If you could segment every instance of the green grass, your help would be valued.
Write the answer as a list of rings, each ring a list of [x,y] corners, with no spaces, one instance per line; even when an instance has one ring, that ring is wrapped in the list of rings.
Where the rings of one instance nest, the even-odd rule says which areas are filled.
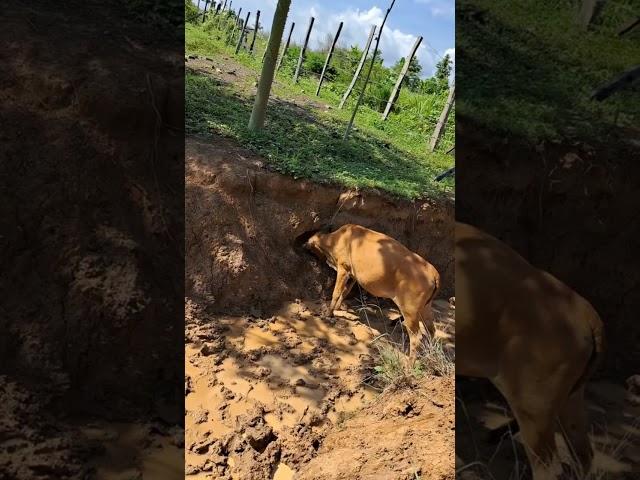
[[[640,58],[640,44],[637,34],[622,39],[615,36],[615,29],[632,14],[620,8],[631,1],[619,0],[603,13],[602,20],[586,33],[575,24],[576,2],[544,0],[513,2],[505,0],[463,0],[458,4],[457,83],[460,114],[492,130],[515,135],[534,142],[543,140],[592,139],[620,126],[637,124],[640,119],[640,103],[633,92],[619,93],[602,103],[590,101],[590,96],[595,89],[636,64]]]
[[[455,113],[451,115],[446,132],[436,153],[427,153],[427,141],[445,100],[444,96],[419,95],[403,90],[398,100],[400,114],[394,114],[386,121],[382,121],[380,113],[366,106],[361,107],[355,124],[356,128],[347,142],[343,138],[356,96],[341,110],[337,108],[345,87],[326,81],[320,96],[316,97],[317,78],[303,75],[297,85],[292,82],[290,65],[284,64],[274,83],[265,129],[258,133],[250,132],[247,127],[266,39],[258,35],[254,56],[242,51],[237,57],[226,43],[224,31],[217,28],[215,19],[202,25],[186,24],[186,53],[212,58],[214,62],[223,57],[249,70],[249,75],[240,75],[234,83],[223,83],[209,76],[187,70],[186,79],[186,131],[192,135],[220,134],[236,139],[240,144],[265,157],[271,169],[300,178],[307,178],[320,183],[331,183],[352,187],[379,190],[405,199],[436,198],[451,192],[453,180],[437,183],[432,179],[453,164],[453,158],[443,153],[453,145]]]
[[[437,339],[425,339],[418,352],[416,364],[408,372],[406,366],[406,357],[402,351],[401,346],[388,341],[382,341],[376,344],[377,356],[374,368],[374,382],[383,389],[412,378],[418,380],[428,375],[445,376],[452,376],[455,372],[455,359],[452,352],[447,351],[442,342]]]

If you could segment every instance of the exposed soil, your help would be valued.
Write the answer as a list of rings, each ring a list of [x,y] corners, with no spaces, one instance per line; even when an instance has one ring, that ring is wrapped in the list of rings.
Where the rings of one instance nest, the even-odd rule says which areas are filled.
[[[450,479],[454,477],[454,431],[453,378],[429,377],[381,394],[372,373],[379,344],[389,338],[402,345],[404,333],[395,308],[354,290],[349,318],[329,318],[322,315],[335,278],[330,269],[300,250],[296,240],[302,234],[328,221],[336,225],[355,222],[390,234],[432,262],[442,274],[443,286],[436,308],[438,335],[454,342],[453,310],[445,299],[453,292],[452,233],[452,205],[418,204],[296,180],[267,170],[263,160],[224,138],[214,136],[214,144],[188,138],[186,162],[187,286],[186,339],[186,438],[188,478],[245,479],[416,479]]]
[[[188,138],[186,146],[186,295],[209,302],[219,313],[252,313],[256,316],[268,315],[279,309],[284,302],[297,298],[319,298],[330,293],[331,283],[328,267],[303,254],[295,242],[299,236],[326,223],[337,225],[356,223],[392,236],[433,264],[440,273],[443,287],[439,295],[445,298],[453,294],[453,203],[408,202],[371,193],[357,192],[296,179],[268,171],[263,159],[220,136],[213,136],[213,143]]]
[[[182,392],[175,387],[182,379],[182,292],[183,286],[182,197],[182,170],[183,83],[181,76],[182,52],[156,28],[132,20],[123,9],[92,0],[65,2],[64,7],[39,0],[33,2],[3,1],[3,27],[0,33],[0,197],[0,333],[0,479],[109,477],[93,470],[88,459],[108,455],[110,442],[118,441],[122,423],[143,431],[157,422],[160,437],[182,423]],[[129,469],[141,471],[143,456],[157,435],[149,434],[130,455]],[[96,425],[98,439],[84,429],[86,425]],[[119,471],[116,462],[109,472],[116,477]]]

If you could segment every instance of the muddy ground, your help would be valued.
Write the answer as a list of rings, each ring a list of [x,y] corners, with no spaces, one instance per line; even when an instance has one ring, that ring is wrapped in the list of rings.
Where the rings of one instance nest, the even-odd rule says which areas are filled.
[[[452,205],[413,204],[373,194],[352,192],[293,179],[267,170],[262,159],[225,138],[215,136],[211,139],[188,139],[186,157],[187,288],[185,377],[187,478],[256,479],[449,479],[454,477],[454,378],[429,376],[383,393],[373,373],[379,347],[389,339],[403,348],[404,331],[392,306],[355,291],[349,301],[352,318],[329,318],[322,315],[334,278],[330,269],[299,249],[297,237],[331,219],[335,224],[358,223],[392,235],[434,263],[443,275],[443,290],[437,303],[437,331],[452,348],[455,320],[446,295],[453,292],[452,243]]]
[[[63,6],[39,0],[24,2],[10,0],[2,5],[3,26],[0,35],[0,247],[0,479],[24,479],[137,478],[152,461],[143,460],[157,455],[154,444],[168,442],[170,452],[158,461],[181,464],[179,428],[183,421],[182,372],[183,289],[182,200],[183,170],[183,108],[182,51],[161,28],[137,21],[123,8],[126,2],[68,1]]]

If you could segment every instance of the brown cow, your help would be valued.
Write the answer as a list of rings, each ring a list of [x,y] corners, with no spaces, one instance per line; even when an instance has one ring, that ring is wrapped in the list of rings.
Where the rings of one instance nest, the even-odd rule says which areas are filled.
[[[497,239],[469,225],[457,223],[455,244],[456,276],[456,374],[487,378],[498,388],[507,401],[518,424],[533,472],[534,480],[553,478],[560,464],[554,435],[557,419],[563,433],[585,475],[590,468],[593,453],[587,434],[587,416],[584,395],[585,383],[603,350],[603,326],[597,313],[587,301],[551,275],[532,266],[513,250]]]
[[[418,346],[423,334],[434,335],[432,302],[439,288],[440,282],[439,273],[432,265],[394,239],[386,235],[357,225],[347,224],[332,233],[316,233],[308,239],[304,246],[326,261],[338,273],[330,306],[330,314],[335,313],[356,282],[372,295],[391,299],[399,308],[403,317],[403,322],[408,332],[410,341],[409,364],[413,365],[416,359]]]

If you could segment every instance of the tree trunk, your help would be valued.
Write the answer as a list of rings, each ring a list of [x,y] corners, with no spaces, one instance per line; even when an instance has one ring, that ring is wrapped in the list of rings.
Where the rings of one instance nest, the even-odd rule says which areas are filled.
[[[291,2],[291,0],[278,0],[278,2],[272,24],[270,37],[267,47],[256,96],[248,128],[254,132],[263,128],[266,115],[266,111],[275,72],[275,68],[281,41],[285,25]]]

